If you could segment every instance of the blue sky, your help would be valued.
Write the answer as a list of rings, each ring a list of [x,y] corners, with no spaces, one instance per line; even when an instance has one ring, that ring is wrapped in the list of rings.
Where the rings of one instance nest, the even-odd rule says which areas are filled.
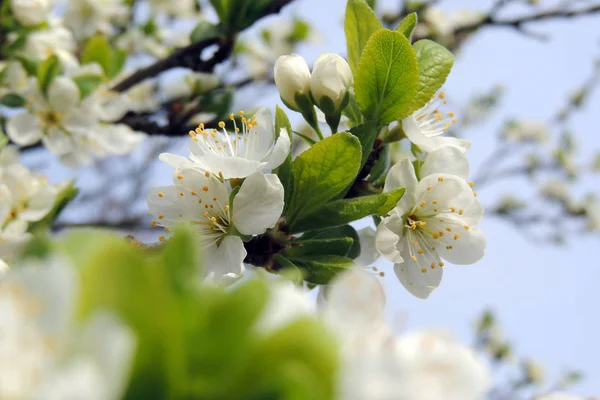
[[[496,311],[508,337],[513,339],[519,354],[539,361],[546,365],[550,377],[567,368],[581,368],[586,374],[586,380],[574,389],[581,395],[600,395],[600,366],[598,362],[600,329],[597,307],[600,297],[597,287],[600,279],[600,238],[598,234],[572,237],[568,246],[536,245],[525,240],[512,226],[493,218],[486,218],[482,224],[488,239],[486,258],[472,266],[448,266],[441,287],[426,301],[415,299],[397,282],[389,264],[381,261],[377,264],[389,272],[385,280],[390,317],[402,321],[401,327],[412,329],[427,327],[448,327],[466,340],[472,337],[474,320],[484,308],[491,307]],[[469,155],[473,172],[496,145],[497,126],[509,116],[548,121],[564,103],[569,92],[580,85],[592,72],[592,60],[600,55],[600,15],[570,21],[556,21],[531,24],[531,30],[550,35],[551,41],[544,43],[523,36],[510,29],[494,28],[486,30],[468,42],[459,55],[446,87],[449,96],[459,103],[497,83],[505,84],[506,94],[498,113],[486,124],[468,132],[468,138],[474,142]],[[301,53],[312,60],[322,51],[345,52],[342,18],[345,0],[300,0],[293,10],[306,18],[321,32],[322,46]],[[600,109],[600,93],[596,92],[589,99],[585,110],[574,117],[570,125],[580,141],[582,160],[588,160],[592,153],[600,148],[600,138],[596,110]],[[510,183],[506,181],[479,191],[482,201],[489,204],[513,187],[516,192],[527,190],[531,183],[524,181]],[[479,0],[447,0],[440,3],[441,7],[450,11],[463,8],[486,10],[492,2]],[[597,176],[585,179],[576,191],[593,190],[600,195],[600,180]],[[379,5],[394,7],[399,1],[380,1]],[[516,7],[507,17],[528,9]]]

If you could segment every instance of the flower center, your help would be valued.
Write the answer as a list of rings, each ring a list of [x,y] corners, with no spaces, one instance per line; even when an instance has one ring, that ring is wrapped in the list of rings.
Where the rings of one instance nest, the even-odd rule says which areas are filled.
[[[439,95],[435,96],[422,108],[415,113],[414,118],[424,134],[430,137],[440,135],[445,132],[454,124],[458,122],[453,112],[441,113],[439,110],[439,106],[447,104],[447,100],[445,100],[445,93],[441,92]]]
[[[200,124],[195,130],[188,132],[193,140],[198,143],[203,150],[227,157],[240,157],[247,158],[251,155],[255,143],[254,136],[258,135],[258,131],[253,129],[259,124],[254,115],[248,119],[244,116],[244,112],[240,110],[239,115],[241,123],[241,128],[237,126],[235,115],[230,113],[230,119],[234,128],[232,132],[227,132],[225,121],[220,121],[218,124],[219,129],[205,129],[204,124]]]
[[[54,111],[46,111],[40,113],[40,117],[44,123],[46,125],[54,127],[59,127],[63,117],[61,114]]]

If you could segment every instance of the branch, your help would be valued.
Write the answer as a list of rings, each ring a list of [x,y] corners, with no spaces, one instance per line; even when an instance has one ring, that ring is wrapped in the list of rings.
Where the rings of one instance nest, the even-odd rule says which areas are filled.
[[[165,58],[135,72],[112,88],[113,91],[122,92],[147,79],[154,77],[167,70],[177,67],[182,67],[191,69],[198,72],[212,72],[215,66],[225,60],[230,56],[234,46],[235,40],[235,36],[231,35],[227,37],[212,37],[189,45],[177,50]],[[277,13],[285,6],[294,0],[273,0],[270,6],[266,8],[261,16],[257,20],[269,15]],[[218,49],[214,55],[209,59],[205,61],[200,59],[200,55],[204,50],[213,45],[217,45]]]
[[[591,14],[600,13],[600,5],[596,5],[576,10],[568,10],[558,9],[522,17],[504,20],[495,19],[491,14],[482,20],[471,24],[459,27],[454,30],[454,34],[458,34],[468,32],[472,30],[487,26],[498,26],[511,27],[521,31],[523,30],[522,25],[530,22],[539,21],[550,19],[566,19]]]

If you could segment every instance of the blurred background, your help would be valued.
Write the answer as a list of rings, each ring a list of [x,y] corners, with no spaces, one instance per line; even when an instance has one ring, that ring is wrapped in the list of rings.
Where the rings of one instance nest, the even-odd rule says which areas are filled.
[[[552,385],[571,371],[583,371],[584,378],[572,392],[583,395],[600,394],[600,366],[598,362],[600,327],[597,316],[600,245],[600,206],[595,196],[600,196],[600,137],[596,112],[600,111],[600,93],[596,88],[600,74],[600,7],[597,1],[444,0],[425,3],[377,0],[376,11],[394,28],[409,10],[418,10],[421,24],[416,35],[439,41],[455,51],[457,59],[445,88],[449,100],[447,111],[454,111],[460,119],[453,133],[473,141],[469,156],[475,187],[487,211],[482,226],[489,242],[486,257],[476,265],[447,268],[443,284],[426,302],[412,297],[396,280],[391,265],[381,259],[375,265],[385,272],[389,314],[398,331],[424,327],[449,329],[468,342],[476,343],[477,321],[485,310],[492,310],[503,330],[490,329],[486,340],[493,340],[492,353],[514,365],[530,359],[543,366],[546,384]],[[152,136],[132,157],[105,159],[76,173],[60,165],[50,156],[36,149],[25,152],[25,163],[42,170],[54,181],[75,177],[82,190],[78,198],[55,227],[56,232],[70,226],[88,225],[114,227],[143,241],[155,241],[160,233],[151,229],[144,199],[151,186],[170,183],[170,168],[156,161],[159,153],[167,151],[185,155],[187,130],[172,123],[183,102],[177,91],[188,71],[180,69],[163,74],[153,82],[163,101],[156,116],[128,114],[124,122]],[[278,55],[297,51],[311,64],[322,51],[345,54],[343,23],[345,0],[294,0],[278,14],[268,16],[242,34],[230,60],[216,67],[212,76],[204,76],[205,83],[217,78],[217,87],[185,94],[201,100],[189,121],[213,123],[232,110],[283,106],[272,82],[272,64]],[[498,362],[498,378],[518,385],[521,379],[514,370]],[[143,53],[126,64],[129,71],[156,59]],[[187,35],[196,21],[183,22],[171,27],[172,32]],[[200,12],[207,21],[217,20],[208,6]],[[142,23],[149,15],[143,6],[138,9]],[[368,220],[356,227],[372,224]],[[300,117],[292,121],[300,126]]]

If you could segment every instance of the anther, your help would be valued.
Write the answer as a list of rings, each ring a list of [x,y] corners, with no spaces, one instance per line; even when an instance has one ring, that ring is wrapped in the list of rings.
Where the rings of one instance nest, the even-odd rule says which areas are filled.
[[[207,172],[205,172],[205,177],[208,177],[206,178],[210,177],[210,174],[207,170]]]
[[[207,186],[203,186],[202,189],[205,193],[206,192],[209,190],[209,187]]]
[[[411,257],[414,262],[417,262],[417,257],[415,256],[413,256]]]
[[[183,178],[183,175],[180,174],[176,177],[180,180],[183,180],[184,176]]]
[[[457,240],[461,237],[460,236],[457,232],[454,236],[454,240]]]
[[[225,123],[224,121],[220,121],[218,124],[219,128],[223,128],[225,127]]]
[[[445,177],[438,177],[438,182],[443,182],[444,178]]]
[[[425,202],[424,200],[420,202],[420,206],[423,207],[427,206],[426,205],[426,200]]]
[[[425,268],[421,268],[421,272],[424,273],[428,272],[427,271],[427,269]]]
[[[161,192],[159,192],[158,195],[158,197],[163,198],[164,196],[165,195]]]
[[[159,216],[158,214],[158,219],[161,220],[165,217],[163,216],[165,215],[161,214]]]

